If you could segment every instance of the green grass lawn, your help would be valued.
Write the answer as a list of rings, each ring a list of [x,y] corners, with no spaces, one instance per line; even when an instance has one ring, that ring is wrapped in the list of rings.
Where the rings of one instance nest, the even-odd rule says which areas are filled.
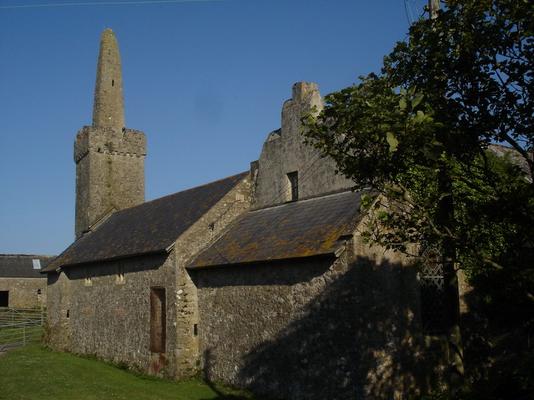
[[[55,400],[150,400],[155,399],[168,400],[193,400],[254,399],[251,396],[225,388],[213,388],[198,380],[175,382],[135,374],[96,360],[83,358],[66,353],[53,352],[38,345],[29,345],[0,355],[0,399],[20,400],[24,399]]]

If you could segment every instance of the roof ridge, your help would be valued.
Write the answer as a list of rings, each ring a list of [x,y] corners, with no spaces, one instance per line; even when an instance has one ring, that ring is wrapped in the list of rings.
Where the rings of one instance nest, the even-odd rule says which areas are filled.
[[[352,193],[359,192],[351,189],[345,190],[344,188],[342,191],[330,192],[331,193],[322,194],[318,196],[309,197],[300,199],[296,201],[289,201],[284,203],[273,205],[267,206],[260,208],[249,210],[249,213],[266,210],[278,208],[278,207],[289,206],[295,204],[300,204],[311,201],[318,200],[334,196],[342,195],[348,193]]]
[[[114,213],[93,231],[86,234],[76,240],[55,259],[44,271],[49,272],[58,267],[134,256],[152,253],[164,253],[167,248],[180,235],[198,220],[234,188],[239,185],[247,178],[249,170],[146,202]],[[113,246],[109,246],[109,238],[114,238]]]
[[[117,211],[111,214],[110,217],[120,214],[126,211],[141,207],[141,206],[173,196],[178,194],[183,193],[197,189],[233,178],[249,173],[249,170],[222,178],[206,183],[195,186],[179,191],[172,193],[150,200],[144,202],[140,204],[130,207]]]

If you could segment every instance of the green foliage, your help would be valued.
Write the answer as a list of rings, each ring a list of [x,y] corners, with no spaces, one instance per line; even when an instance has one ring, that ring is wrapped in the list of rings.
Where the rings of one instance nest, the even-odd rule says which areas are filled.
[[[392,53],[385,57],[382,72],[362,77],[360,83],[327,96],[325,108],[317,118],[309,116],[306,120],[308,141],[335,160],[341,173],[353,179],[357,189],[371,188],[382,197],[377,205],[382,211],[369,227],[368,238],[389,248],[407,252],[412,242],[440,246],[444,240],[453,241],[459,265],[474,274],[488,267],[501,268],[523,249],[532,247],[533,207],[532,201],[534,189],[530,176],[534,175],[534,164],[530,153],[534,147],[533,113],[534,9],[528,1],[502,0],[450,0],[435,20],[419,20],[411,27],[409,41],[398,43]],[[487,151],[488,145],[501,142],[514,149],[515,159],[500,158]],[[440,218],[438,205],[446,197],[451,198],[455,215],[444,223]],[[439,184],[441,175],[448,180],[448,190]]]
[[[374,195],[361,202],[364,208],[376,208],[363,237],[369,241],[417,257],[426,248],[452,249],[455,266],[465,270],[478,296],[480,308],[494,328],[503,320],[507,329],[532,329],[534,325],[534,167],[532,156],[534,149],[534,70],[534,5],[528,0],[448,0],[435,19],[422,19],[411,26],[408,41],[397,43],[391,54],[385,57],[381,73],[360,77],[360,83],[327,96],[324,110],[315,118],[305,118],[307,140],[336,161],[338,170],[355,182],[356,189],[370,189]],[[495,144],[503,144],[508,147],[495,149]]]

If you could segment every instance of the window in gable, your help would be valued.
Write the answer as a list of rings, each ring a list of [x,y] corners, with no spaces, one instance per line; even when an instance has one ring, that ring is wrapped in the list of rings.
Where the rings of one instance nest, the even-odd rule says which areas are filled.
[[[288,193],[289,197],[288,201],[297,201],[299,197],[298,176],[298,171],[294,171],[287,174],[288,189]]]

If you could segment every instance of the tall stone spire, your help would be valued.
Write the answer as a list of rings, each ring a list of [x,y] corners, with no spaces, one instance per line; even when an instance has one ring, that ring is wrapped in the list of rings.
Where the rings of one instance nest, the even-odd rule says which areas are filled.
[[[114,212],[143,203],[144,199],[144,159],[146,155],[146,138],[143,132],[125,128],[122,86],[121,64],[117,41],[111,29],[107,29],[101,34],[100,51],[98,62],[92,125],[83,127],[77,134],[74,149],[74,160],[76,164],[76,214],[75,233],[78,238],[91,231]]]
[[[124,108],[121,67],[121,61],[116,37],[111,29],[106,29],[101,36],[94,100],[93,119],[93,127],[111,128],[115,130],[121,130],[125,126],[124,117]]]

